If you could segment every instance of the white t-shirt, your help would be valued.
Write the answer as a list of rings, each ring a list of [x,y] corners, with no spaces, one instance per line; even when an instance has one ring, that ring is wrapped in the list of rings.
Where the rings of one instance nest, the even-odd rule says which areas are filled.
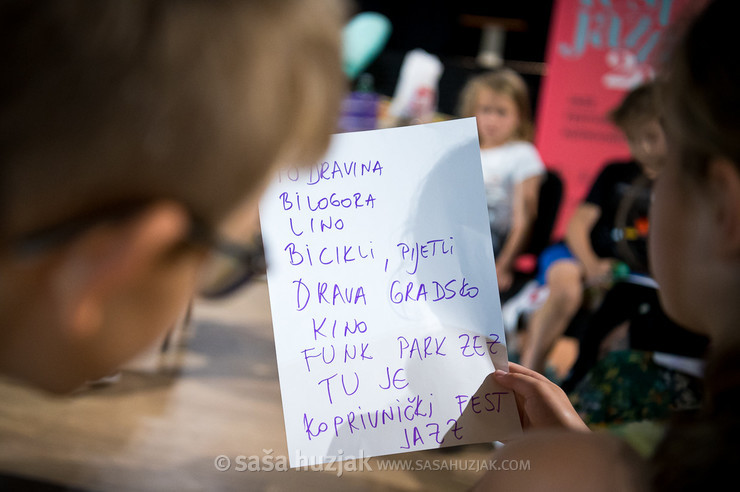
[[[494,250],[499,250],[511,227],[514,189],[516,184],[520,183],[531,177],[543,174],[546,169],[537,150],[531,143],[524,141],[514,141],[494,148],[481,150],[481,156],[483,175],[491,227],[494,237]]]

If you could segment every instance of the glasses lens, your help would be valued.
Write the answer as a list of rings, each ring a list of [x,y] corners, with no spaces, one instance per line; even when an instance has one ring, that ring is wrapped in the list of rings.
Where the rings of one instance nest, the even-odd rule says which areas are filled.
[[[246,284],[256,275],[265,274],[264,252],[261,240],[257,239],[254,244],[248,246],[222,245],[216,245],[211,251],[202,269],[198,291],[201,296],[208,298],[219,298],[230,294]]]

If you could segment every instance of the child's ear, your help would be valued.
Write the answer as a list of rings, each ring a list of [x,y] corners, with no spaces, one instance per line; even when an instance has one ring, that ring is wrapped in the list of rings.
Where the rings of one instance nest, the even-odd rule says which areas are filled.
[[[711,198],[715,204],[716,218],[719,229],[718,244],[719,250],[725,255],[740,258],[740,170],[734,162],[724,158],[717,158],[710,161],[708,176],[710,186]]]
[[[148,206],[129,219],[114,223],[102,224],[87,231],[79,236],[61,252],[51,277],[51,292],[55,310],[68,336],[79,338],[94,336],[103,326],[106,304],[121,293],[154,272],[157,266],[175,246],[185,238],[189,226],[188,215],[184,208],[171,202],[157,202]]]

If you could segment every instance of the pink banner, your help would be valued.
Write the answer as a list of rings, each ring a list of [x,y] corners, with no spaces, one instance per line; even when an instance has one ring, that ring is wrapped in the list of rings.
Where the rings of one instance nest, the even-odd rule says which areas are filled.
[[[584,197],[600,169],[610,160],[629,158],[629,150],[621,132],[607,121],[607,113],[619,103],[627,90],[653,78],[655,61],[660,57],[661,39],[666,29],[680,14],[688,14],[688,0],[555,0],[546,58],[547,72],[542,85],[537,115],[535,143],[548,167],[560,173],[565,185],[565,195],[554,235],[561,238],[573,210]],[[693,1],[690,10],[698,3]]]

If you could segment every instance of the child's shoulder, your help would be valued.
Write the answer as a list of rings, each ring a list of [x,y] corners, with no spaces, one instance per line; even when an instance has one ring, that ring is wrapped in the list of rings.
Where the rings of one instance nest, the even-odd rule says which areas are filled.
[[[586,491],[597,490],[647,490],[647,479],[646,464],[634,450],[618,438],[604,433],[595,433],[552,430],[530,432],[522,438],[505,445],[491,457],[500,469],[488,472],[476,486],[475,491],[498,490],[534,490],[546,483],[548,490]],[[517,472],[510,465],[515,460]]]
[[[524,140],[515,140],[508,142],[505,146],[509,148],[513,151],[522,152],[537,152],[536,148],[532,142]]]

